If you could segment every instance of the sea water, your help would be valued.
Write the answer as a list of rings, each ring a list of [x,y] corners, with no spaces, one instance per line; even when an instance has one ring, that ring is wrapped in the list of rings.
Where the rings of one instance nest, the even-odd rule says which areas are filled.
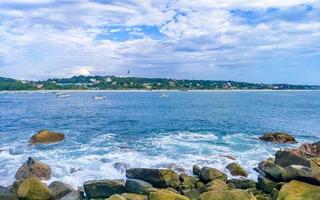
[[[0,185],[9,185],[13,183],[15,172],[30,156],[51,166],[52,170],[52,178],[49,182],[60,180],[75,186],[80,186],[86,180],[109,178],[125,178],[124,169],[130,167],[142,167],[171,168],[191,174],[192,165],[211,166],[228,173],[225,169],[225,165],[235,161],[223,156],[233,156],[249,173],[249,178],[255,179],[257,175],[253,169],[262,160],[272,156],[280,147],[295,147],[305,142],[315,142],[320,140],[320,91],[236,91],[168,92],[168,97],[161,98],[161,92],[105,92],[69,92],[70,96],[65,98],[58,98],[54,92],[45,93],[37,92],[0,93]],[[41,129],[46,129],[64,133],[66,137],[64,141],[60,143],[47,145],[29,145],[28,141],[31,136]],[[285,131],[293,134],[300,144],[290,145],[271,144],[256,139],[267,131]],[[93,96],[106,97],[102,100],[94,100]]]

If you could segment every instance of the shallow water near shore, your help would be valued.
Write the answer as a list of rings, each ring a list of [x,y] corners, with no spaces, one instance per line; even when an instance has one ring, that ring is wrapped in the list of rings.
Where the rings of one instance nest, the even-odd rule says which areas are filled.
[[[53,171],[51,181],[60,180],[75,186],[80,186],[85,180],[108,178],[125,178],[123,167],[154,167],[159,168],[172,167],[179,170],[185,169],[189,174],[193,164],[212,166],[226,172],[224,166],[233,161],[223,156],[228,155],[234,156],[239,163],[250,172],[249,178],[255,179],[257,175],[252,168],[257,166],[260,161],[272,155],[281,147],[297,146],[305,142],[314,142],[320,140],[320,91],[283,91],[271,92],[267,91],[203,92],[169,92],[167,98],[160,98],[161,92],[97,92],[72,92],[68,98],[57,98],[53,92],[45,93],[38,92],[32,93],[0,93],[0,185],[10,185],[14,180],[14,175],[18,168],[31,156],[50,165]],[[64,141],[57,144],[31,146],[27,143],[31,136],[42,128],[65,133],[66,137]],[[266,143],[255,139],[266,131],[286,131],[293,134],[300,144],[290,145],[283,145]],[[101,96],[106,98],[98,101],[91,98],[95,96]]]

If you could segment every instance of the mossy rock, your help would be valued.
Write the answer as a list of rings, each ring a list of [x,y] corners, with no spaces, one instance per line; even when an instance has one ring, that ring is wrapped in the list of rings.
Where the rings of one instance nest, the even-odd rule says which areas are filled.
[[[319,200],[320,198],[320,186],[313,185],[306,183],[294,180],[284,185],[279,192],[277,200]]]
[[[218,179],[224,181],[226,181],[228,177],[227,176],[226,174],[214,168],[208,167],[203,167],[200,172],[200,180],[204,182],[205,183],[207,183],[214,180]]]
[[[127,200],[148,200],[148,199],[147,195],[138,194],[132,193],[123,193],[121,196],[125,198]]]
[[[242,189],[255,188],[257,183],[253,180],[247,179],[231,179],[226,182],[231,185],[232,185],[236,188],[238,189]]]
[[[54,199],[53,195],[49,188],[38,179],[34,178],[30,178],[20,182],[17,189],[17,194],[19,198],[27,200],[50,200]]]
[[[255,196],[253,196],[253,194],[249,192],[244,190],[235,189],[233,190],[228,190],[216,191],[212,191],[206,192],[200,195],[200,200],[256,200]]]
[[[115,194],[106,199],[107,200],[125,200],[127,199],[123,197],[118,194]]]
[[[172,187],[176,188],[178,186],[179,180],[178,175],[174,171],[167,169],[162,169],[142,168],[134,168],[126,170],[126,177],[132,179],[137,179],[142,180],[149,183],[153,186],[159,188]]]
[[[127,191],[133,193],[143,194],[147,194],[148,190],[153,187],[151,184],[141,180],[135,179],[127,179],[125,185]]]
[[[84,182],[84,189],[86,194],[88,198],[108,198],[113,195],[116,194],[121,194],[125,192],[126,192],[124,180],[120,179],[111,180],[107,179],[103,179],[105,180],[96,180],[88,181]]]
[[[246,177],[248,176],[248,172],[240,166],[240,164],[233,162],[235,163],[231,163],[226,166],[226,170],[227,168],[231,174],[231,175],[236,176],[241,176]]]
[[[163,191],[157,190],[159,191],[151,192],[149,194],[148,199],[151,200],[190,200],[190,199],[186,197],[179,194],[174,193],[174,192],[167,191],[161,190]]]

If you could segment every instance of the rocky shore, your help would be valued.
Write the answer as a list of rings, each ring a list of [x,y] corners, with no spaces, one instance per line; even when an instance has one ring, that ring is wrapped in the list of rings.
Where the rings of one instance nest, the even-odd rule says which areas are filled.
[[[47,185],[41,181],[51,179],[51,169],[49,165],[30,157],[17,171],[15,176],[16,180],[10,187],[4,187],[0,186],[0,200],[103,200],[107,199],[110,200],[320,200],[320,142],[309,144],[302,144],[298,149],[281,149],[276,152],[275,156],[260,162],[255,169],[259,174],[258,181],[247,179],[248,172],[237,163],[236,160],[226,165],[226,168],[234,178],[230,178],[224,173],[212,167],[194,165],[192,169],[193,175],[166,169],[144,168],[133,168],[125,169],[126,180],[118,179],[114,179],[92,180],[84,182],[82,187],[74,188],[67,184],[59,181],[53,182]],[[64,139],[64,136],[58,133],[52,133],[48,131],[41,131],[32,137],[29,143],[47,143],[58,142]],[[259,138],[262,142],[285,143],[296,143],[297,141],[290,135],[286,133],[267,133]]]

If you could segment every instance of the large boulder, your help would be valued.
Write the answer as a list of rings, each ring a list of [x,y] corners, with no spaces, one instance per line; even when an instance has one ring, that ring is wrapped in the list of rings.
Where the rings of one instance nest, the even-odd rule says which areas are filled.
[[[21,180],[26,179],[31,177],[35,177],[40,179],[43,180],[49,180],[51,177],[51,168],[47,164],[37,161],[34,159],[30,157],[29,157],[26,163],[23,164],[18,170],[15,175],[15,177],[17,180]]]
[[[158,191],[150,192],[148,198],[150,200],[190,200],[190,199],[186,197],[176,193],[168,191],[160,190],[156,190]]]
[[[302,180],[307,179],[312,180],[312,170],[309,168],[304,166],[298,165],[291,165],[284,168],[285,172],[282,177],[283,181],[287,181],[288,182],[292,180]]]
[[[277,165],[272,161],[270,160],[267,160],[260,162],[258,167],[265,175],[273,180],[277,181],[281,181],[282,180],[285,173],[285,169],[284,168]]]
[[[59,199],[76,190],[71,186],[60,181],[55,181],[53,182],[48,186],[51,191],[52,191],[53,195],[56,199]]]
[[[10,189],[6,188],[7,187],[0,186],[0,200],[18,200],[18,198],[16,194],[10,191]]]
[[[121,194],[125,192],[126,192],[124,180],[118,179],[120,180],[112,180],[107,179],[103,180],[98,180],[88,181],[84,182],[84,190],[88,198],[109,198],[111,195],[116,194]]]
[[[54,198],[52,193],[49,188],[38,179],[36,178],[30,178],[28,179],[22,180],[17,186],[17,191],[16,191],[19,198],[26,200],[53,200]]]
[[[59,199],[60,200],[83,200],[83,196],[81,195],[79,191],[73,191],[71,192]]]
[[[294,137],[287,133],[281,132],[267,132],[269,133],[265,133],[263,136],[259,137],[259,139],[265,141],[275,143],[297,143],[297,142]]]
[[[244,190],[235,189],[233,190],[228,190],[216,191],[212,191],[206,192],[200,195],[200,200],[256,200],[255,196],[251,193]]]
[[[192,200],[195,200],[200,199],[200,195],[205,192],[211,191],[215,191],[228,190],[229,188],[227,184],[224,181],[217,179],[210,182],[205,185],[192,190],[185,193],[183,194]]]
[[[200,172],[200,174],[199,176],[201,181],[204,181],[202,182],[207,183],[216,179],[223,180],[221,181],[226,181],[227,179],[227,175],[224,173],[214,168],[208,167],[203,167]]]
[[[153,187],[151,184],[141,180],[135,179],[127,179],[125,185],[127,191],[133,193],[143,194],[147,194],[149,190],[149,189]]]
[[[320,186],[317,186],[306,183],[293,180],[293,181],[290,182],[284,185],[281,189],[278,196],[277,200],[319,200],[320,198]]]
[[[126,170],[126,177],[132,179],[137,179],[145,181],[149,183],[155,187],[160,188],[171,187],[171,186],[175,188],[178,185],[179,181],[178,175],[173,171],[168,169],[161,169],[141,168],[134,168]]]
[[[65,137],[64,134],[55,132],[52,132],[48,130],[41,130],[30,138],[29,143],[34,144],[45,144],[61,142],[64,138]]]
[[[306,176],[298,176],[299,174],[298,175],[296,170],[293,174],[297,175],[299,180],[300,179],[305,179],[302,181],[304,181],[316,184],[320,184],[320,156],[312,157],[306,157],[304,153],[301,153],[301,151],[297,149],[293,149],[295,150],[280,150],[276,152],[275,159],[275,164],[288,169],[286,170],[290,173],[284,178],[288,180],[292,179],[296,179],[292,177],[292,169],[288,168],[290,166],[301,166],[305,168],[298,167],[301,169],[298,172],[301,175],[305,174]]]
[[[248,172],[240,166],[240,164],[234,162],[229,164],[226,166],[226,170],[227,168],[231,174],[231,175],[236,176],[241,176],[246,177],[248,176]]]

